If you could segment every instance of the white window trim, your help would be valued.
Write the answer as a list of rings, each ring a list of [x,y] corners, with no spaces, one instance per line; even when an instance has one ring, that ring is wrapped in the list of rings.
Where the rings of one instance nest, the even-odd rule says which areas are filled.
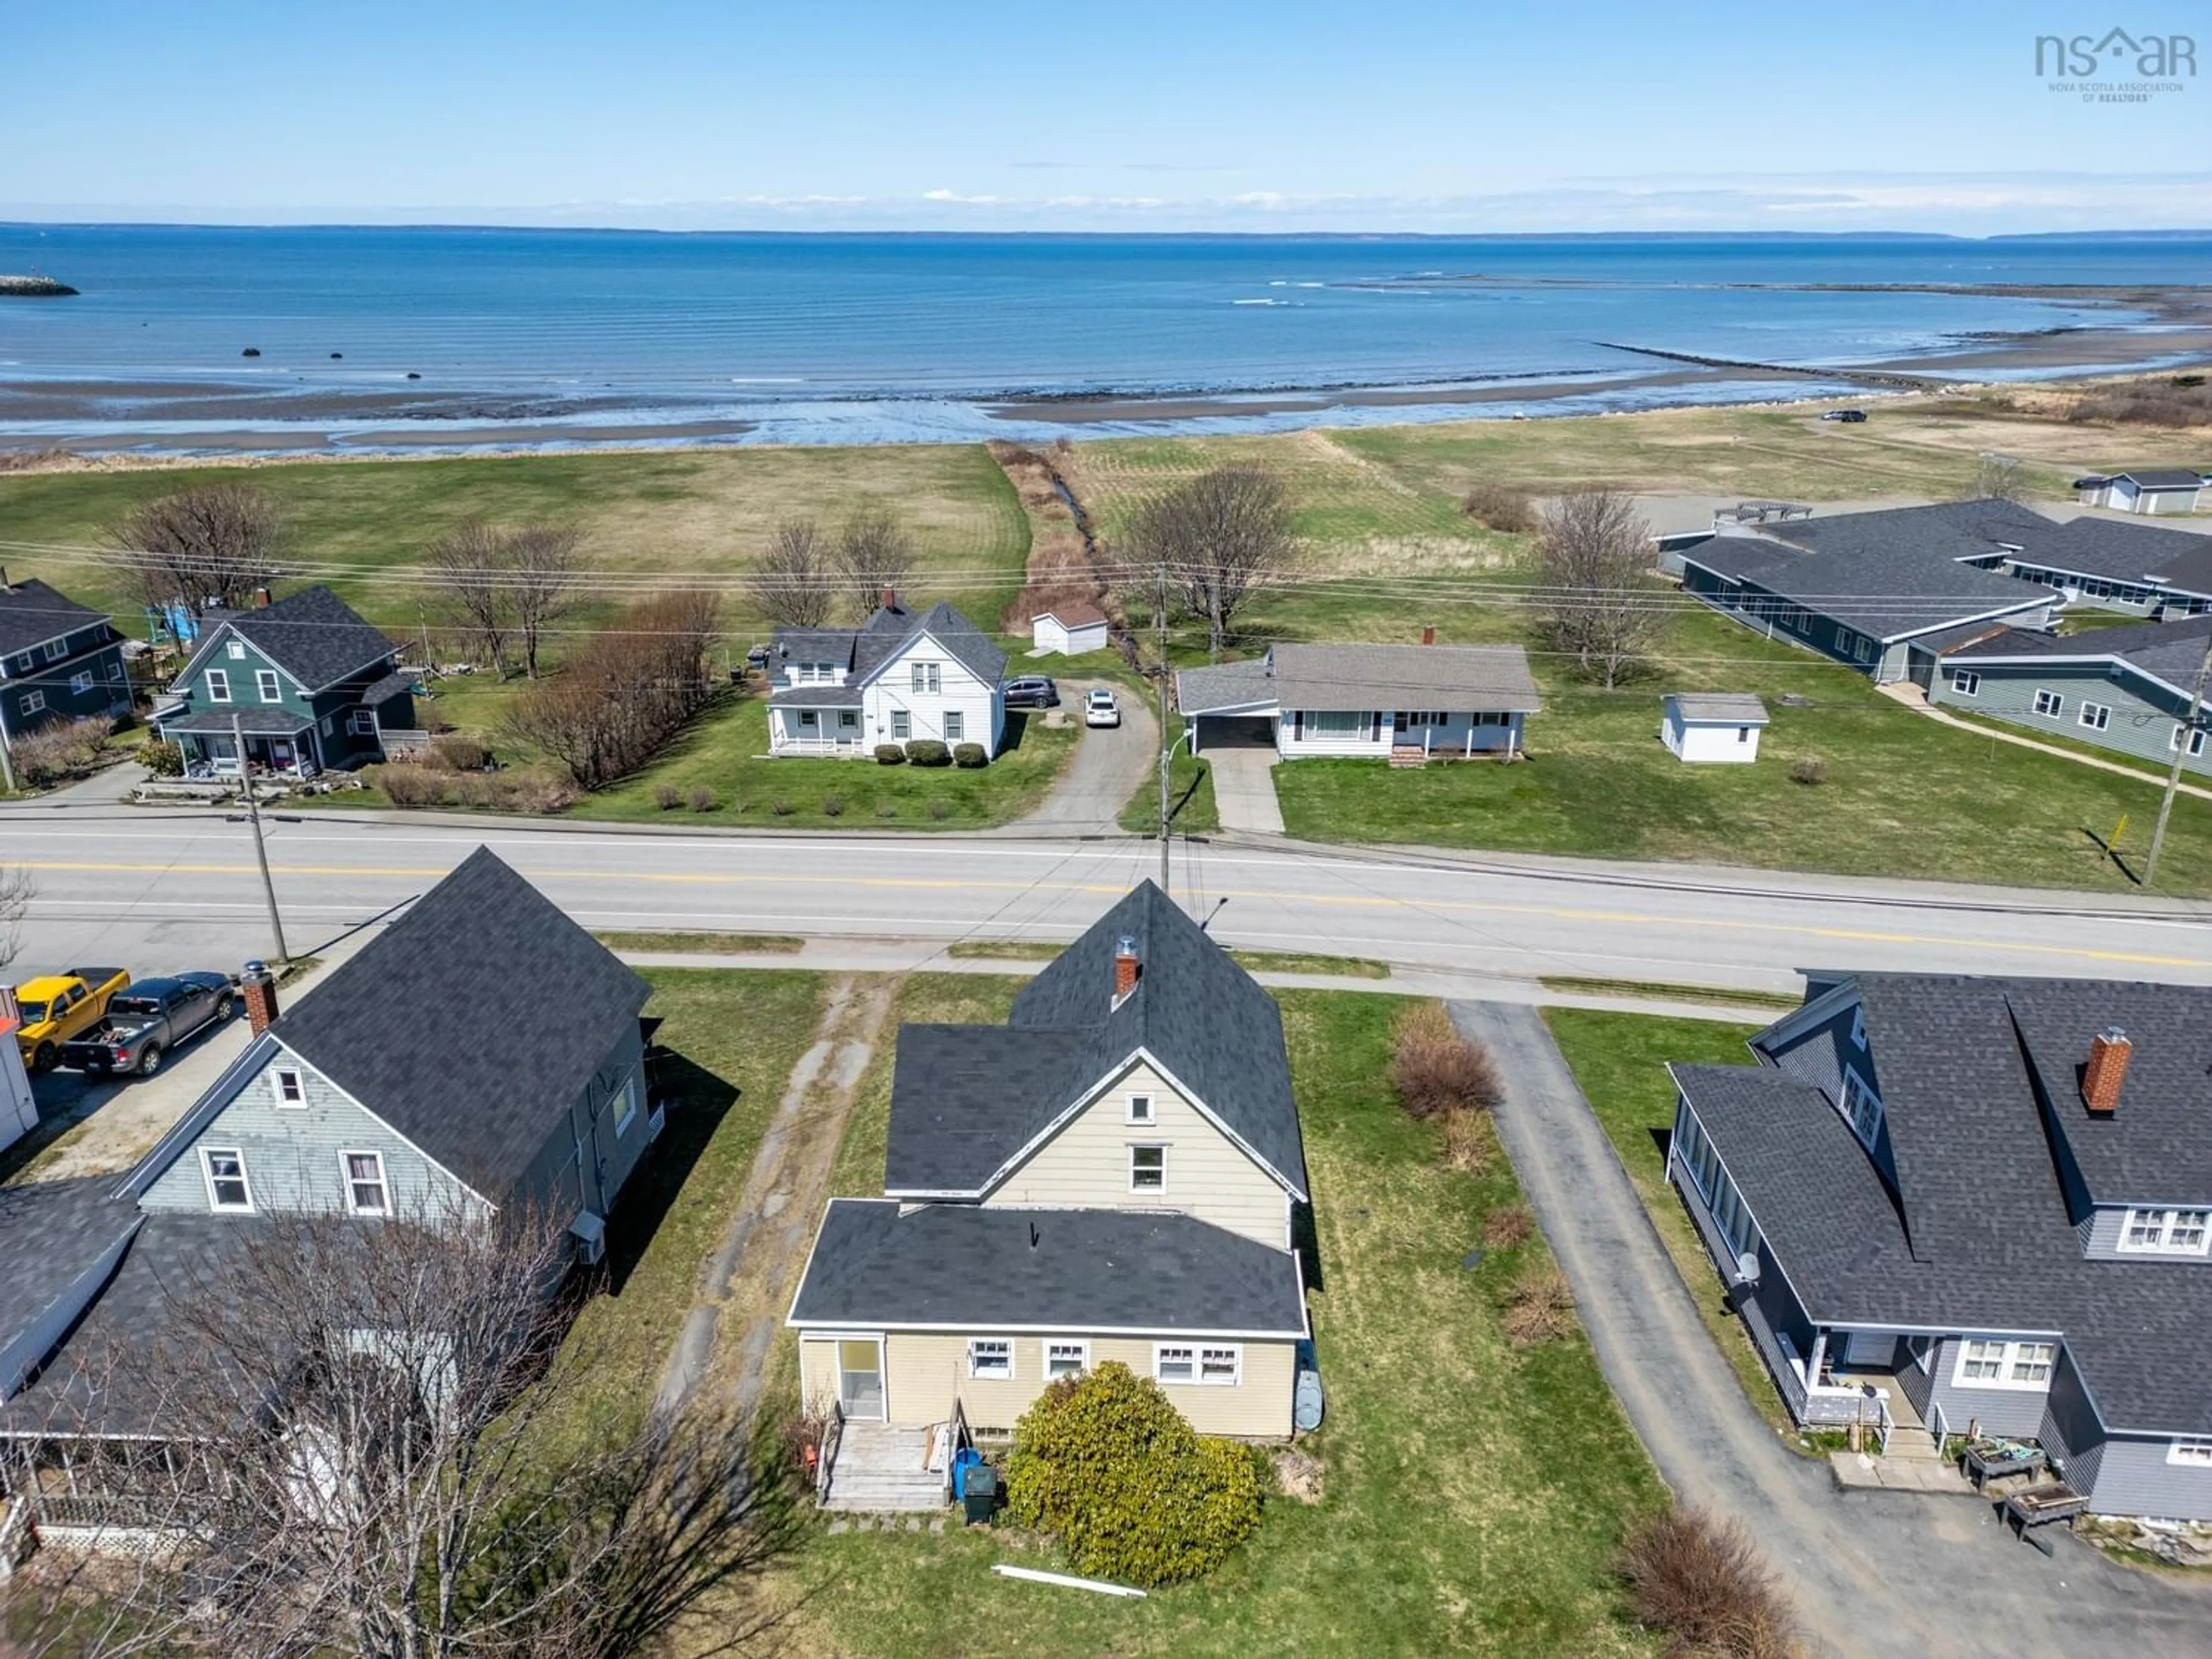
[[[1016,1346],[1012,1336],[970,1336],[966,1342],[966,1376],[971,1380],[1014,1381],[1017,1377]],[[978,1346],[986,1343],[1003,1345],[1005,1349],[1004,1372],[978,1370]]]
[[[373,711],[364,708],[356,708],[348,714],[348,730],[349,735],[362,737],[374,736],[377,732],[376,718]]]
[[[43,712],[46,707],[45,693],[40,690],[33,689],[22,693],[20,707],[25,715]]]
[[[1951,678],[1951,689],[1954,694],[1967,697],[1978,697],[1981,679],[1978,672],[1960,669],[1954,669]]]
[[[1854,1006],[1850,1031],[1850,1040],[1853,1045],[1863,1049],[1866,1047],[1866,1038],[1863,1005]]]
[[[278,1067],[271,1069],[270,1079],[272,1096],[279,1109],[293,1110],[304,1109],[306,1103],[303,1073],[295,1067]],[[298,1098],[286,1098],[283,1080],[288,1077],[292,1079],[298,1090]]]
[[[1077,1376],[1087,1375],[1092,1367],[1091,1346],[1089,1338],[1061,1337],[1046,1337],[1042,1340],[1040,1352],[1042,1381],[1048,1383],[1058,1380],[1052,1369],[1054,1348],[1073,1348],[1079,1351],[1080,1358]]]
[[[72,674],[70,683],[70,691],[76,696],[91,691],[94,682],[94,673],[89,670],[82,670]]]
[[[232,702],[228,672],[225,670],[210,667],[205,672],[204,681],[209,699],[211,703],[228,704]]]
[[[227,641],[227,655],[230,659],[243,660],[246,656],[246,648],[242,641],[236,639]]]
[[[1969,1337],[1960,1340],[1952,1381],[1954,1388],[2045,1394],[2050,1391],[2051,1378],[2037,1381],[2018,1381],[2013,1379],[2013,1370],[2021,1360],[2021,1350],[2049,1346],[2053,1351],[2049,1364],[2055,1375],[2058,1346],[2056,1339],[2033,1339],[2020,1340],[1986,1337]],[[1996,1347],[1998,1374],[1995,1378],[1968,1377],[1965,1373],[1971,1343]]]
[[[1128,1192],[1164,1196],[1169,1189],[1169,1146],[1161,1141],[1129,1142],[1127,1166]],[[1136,1153],[1141,1150],[1157,1150],[1160,1154],[1159,1182],[1158,1185],[1139,1185],[1137,1180]]]
[[[2079,706],[2076,724],[2087,729],[2101,731],[2108,729],[2112,709],[2110,706],[2084,699]]]
[[[223,1213],[253,1213],[255,1210],[251,1182],[242,1149],[239,1147],[203,1147],[200,1151],[200,1160],[210,1209]],[[219,1152],[236,1159],[238,1172],[236,1181],[246,1189],[246,1201],[242,1204],[224,1204],[217,1199],[211,1158]]]
[[[1200,1386],[1218,1387],[1241,1387],[1243,1348],[1242,1344],[1200,1344],[1198,1353],[1198,1382]],[[1231,1369],[1229,1377],[1208,1377],[1206,1374],[1206,1364],[1209,1357],[1218,1358],[1224,1355],[1229,1356]]]
[[[619,1107],[614,1129],[617,1136],[625,1133],[638,1115],[638,1074],[633,1070],[618,1095]]]
[[[2182,723],[2176,723],[2172,729],[2169,738],[2169,750],[2179,750],[2181,746],[2182,733],[2185,730],[2191,730],[2189,753],[2191,757],[2201,757],[2206,747],[2207,733],[2203,729],[2193,729]]]
[[[1881,1097],[1854,1066],[1847,1065],[1844,1067],[1844,1081],[1838,1108],[1857,1138],[1871,1151],[1879,1143],[1886,1113]],[[1853,1111],[1854,1084],[1862,1097],[1872,1103],[1873,1113],[1869,1127],[1862,1129]]]
[[[2064,696],[2039,688],[2035,691],[2032,705],[2032,711],[2037,717],[2055,720],[2063,718],[2065,703]],[[2050,705],[2047,708],[2041,705],[2047,700]]]
[[[387,1217],[392,1213],[392,1194],[383,1153],[372,1148],[340,1149],[337,1155],[342,1186],[349,1213],[356,1216]],[[356,1184],[369,1184],[365,1179],[352,1176],[349,1161],[357,1157],[374,1159],[375,1173],[374,1183],[383,1194],[383,1202],[378,1206],[364,1206],[357,1201],[355,1193]]]
[[[1200,1370],[1199,1345],[1195,1343],[1157,1343],[1153,1344],[1152,1364],[1152,1377],[1155,1382],[1164,1386],[1196,1386]],[[1186,1356],[1190,1372],[1189,1378],[1170,1378],[1163,1375],[1164,1358],[1171,1353]]]
[[[2171,1465],[2212,1468],[2212,1437],[2183,1437],[2171,1440],[2165,1462]]]
[[[2115,1241],[2115,1250],[2123,1254],[2187,1256],[2203,1256],[2212,1249],[2212,1213],[2190,1206],[2132,1206],[2122,1212],[2120,1227]],[[2184,1214],[2196,1214],[2207,1218],[2200,1231],[2203,1236],[2195,1245],[2178,1245],[2166,1242],[2174,1229],[2175,1218]],[[2137,1216],[2160,1216],[2158,1243],[2134,1243],[2129,1242],[2129,1233],[2136,1226]]]
[[[1155,1093],[1148,1091],[1133,1092],[1127,1096],[1125,1106],[1125,1123],[1133,1126],[1152,1127],[1158,1122]],[[1143,1112],[1138,1110],[1139,1102],[1143,1104]]]
[[[283,696],[281,677],[270,668],[256,671],[255,679],[256,691],[259,701],[264,704],[281,703]]]
[[[70,652],[66,637],[46,641],[43,647],[46,660],[49,662],[58,662],[66,658]]]

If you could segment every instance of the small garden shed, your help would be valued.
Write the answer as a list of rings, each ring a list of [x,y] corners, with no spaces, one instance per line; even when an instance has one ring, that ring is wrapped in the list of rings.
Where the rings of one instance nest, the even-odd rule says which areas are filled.
[[[1752,694],[1711,693],[1676,693],[1664,696],[1661,736],[1667,747],[1682,761],[1693,763],[1747,763],[1756,759],[1762,731],[1770,720],[1760,698]]]

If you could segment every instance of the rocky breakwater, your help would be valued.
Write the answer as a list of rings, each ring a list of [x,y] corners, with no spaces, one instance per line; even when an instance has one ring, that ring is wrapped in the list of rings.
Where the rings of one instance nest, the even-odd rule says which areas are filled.
[[[78,295],[78,290],[53,278],[40,275],[14,275],[0,274],[0,297],[64,297]]]

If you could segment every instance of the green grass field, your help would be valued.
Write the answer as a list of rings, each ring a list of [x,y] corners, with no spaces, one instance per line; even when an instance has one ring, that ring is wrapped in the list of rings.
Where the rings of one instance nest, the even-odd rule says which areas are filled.
[[[1498,1316],[1508,1285],[1544,1249],[1539,1239],[1492,1253],[1474,1272],[1461,1265],[1489,1211],[1517,1195],[1503,1159],[1473,1175],[1441,1167],[1435,1129],[1407,1120],[1382,1082],[1395,999],[1344,993],[1281,994],[1315,1199],[1320,1260],[1314,1324],[1330,1402],[1328,1423],[1307,1444],[1325,1464],[1325,1497],[1316,1506],[1273,1499],[1256,1536],[1211,1578],[1130,1602],[997,1580],[988,1569],[1000,1559],[1050,1567],[1054,1559],[975,1531],[817,1533],[783,1571],[799,1651],[845,1655],[1021,1654],[1647,1653],[1651,1644],[1622,1615],[1609,1561],[1625,1528],[1662,1500],[1659,1486],[1580,1336],[1524,1352],[1505,1343]],[[1000,1019],[1018,981],[915,975],[902,985],[895,1014],[907,1019]],[[865,1085],[836,1164],[836,1191],[879,1192],[888,1064]]]
[[[1760,1027],[1553,1007],[1543,1016],[1653,1221],[1705,1325],[1742,1382],[1747,1396],[1778,1431],[1794,1437],[1795,1429],[1741,1322],[1728,1305],[1723,1288],[1692,1221],[1665,1178],[1662,1136],[1672,1132],[1676,1094],[1664,1067],[1668,1063],[1747,1064],[1745,1040]]]

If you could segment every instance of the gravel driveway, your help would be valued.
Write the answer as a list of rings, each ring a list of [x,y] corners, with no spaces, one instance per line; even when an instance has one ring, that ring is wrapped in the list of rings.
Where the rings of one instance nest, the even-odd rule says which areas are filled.
[[[1081,835],[1119,833],[1119,814],[1139,787],[1158,775],[1158,728],[1150,707],[1127,688],[1101,681],[1060,681],[1063,714],[1082,731],[1075,755],[1040,807],[1011,827],[1018,832]],[[1085,694],[1098,684],[1114,690],[1122,714],[1119,727],[1083,727]],[[1030,720],[1043,720],[1043,711],[1030,711]]]
[[[1978,1500],[1837,1489],[1826,1467],[1787,1450],[1744,1398],[1734,1371],[1715,1346],[1618,1160],[1537,1012],[1531,1007],[1464,1002],[1449,1005],[1457,1029],[1490,1046],[1509,1082],[1509,1097],[1495,1115],[1503,1144],[1571,1285],[1601,1368],[1667,1483],[1683,1504],[1738,1519],[1752,1532],[1789,1591],[1815,1651],[1843,1655],[2201,1655],[2212,1651],[2212,1586],[2185,1584],[2117,1566],[2064,1536],[2051,1559],[2014,1540]]]

